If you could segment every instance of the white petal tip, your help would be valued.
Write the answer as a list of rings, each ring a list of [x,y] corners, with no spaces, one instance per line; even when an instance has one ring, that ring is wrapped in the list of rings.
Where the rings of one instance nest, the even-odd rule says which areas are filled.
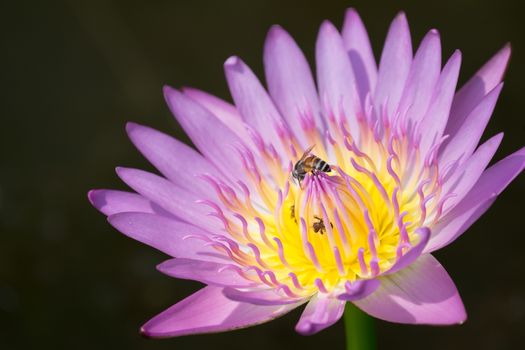
[[[226,60],[224,63],[225,68],[229,69],[230,68],[237,68],[241,66],[242,64],[242,63],[241,59],[237,56],[232,56],[227,59]]]

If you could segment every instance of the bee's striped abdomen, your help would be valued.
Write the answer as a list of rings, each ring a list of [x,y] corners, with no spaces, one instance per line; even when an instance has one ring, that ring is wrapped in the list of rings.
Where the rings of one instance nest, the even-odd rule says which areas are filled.
[[[316,158],[315,160],[314,167],[316,170],[324,172],[330,172],[331,170],[331,168],[328,163],[327,163],[323,160],[319,158]]]

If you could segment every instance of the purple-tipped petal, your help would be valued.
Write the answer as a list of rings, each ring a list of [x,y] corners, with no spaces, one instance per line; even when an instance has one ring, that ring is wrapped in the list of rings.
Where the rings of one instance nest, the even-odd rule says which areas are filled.
[[[183,93],[203,106],[221,121],[226,126],[232,130],[241,140],[247,144],[250,144],[251,140],[249,135],[246,129],[247,127],[235,106],[217,97],[198,89],[187,87],[182,88]]]
[[[490,206],[501,192],[511,183],[514,178],[522,172],[525,167],[525,147],[510,155],[487,169],[463,200],[451,210],[446,216],[442,218],[434,228],[432,237],[427,247],[426,252],[431,252],[439,249],[451,243],[470,227]]]
[[[410,69],[412,61],[412,46],[410,32],[407,20],[405,14],[401,12],[396,17],[390,26],[385,43],[379,66],[377,85],[374,94],[375,107],[379,110],[386,109],[388,117],[392,118],[400,100]]]
[[[355,9],[351,8],[346,11],[342,32],[342,36],[345,48],[349,56],[361,100],[361,105],[364,106],[365,100],[368,93],[372,93],[375,89],[377,78],[377,66],[369,39],[366,29],[360,17]]]
[[[473,152],[476,148],[494,109],[503,85],[503,82],[486,95],[483,99],[472,111],[459,128],[457,133],[452,137],[448,139],[439,158],[440,165],[444,165],[457,159],[464,161],[471,156]]]
[[[420,257],[416,262],[392,275],[381,277],[381,286],[368,297],[354,302],[360,309],[377,318],[392,322],[414,324],[424,324],[437,325],[460,324],[466,320],[466,313],[458,292],[452,280],[446,271],[435,258],[428,254]]]
[[[402,117],[413,123],[421,120],[427,111],[437,82],[441,71],[441,47],[439,33],[434,28],[424,37],[416,53],[410,69],[397,112],[402,113]]]
[[[356,301],[364,298],[375,292],[380,285],[380,281],[376,279],[371,279],[369,280],[358,280],[353,283],[345,282],[345,288],[346,292],[337,296],[338,300],[351,301]]]
[[[224,263],[227,260],[210,246],[205,246],[205,241],[189,236],[200,236],[204,237],[209,236],[209,233],[201,229],[186,223],[153,214],[128,212],[116,214],[108,217],[109,223],[118,230],[127,236],[157,249],[173,257],[188,258],[210,261],[216,261]]]
[[[359,128],[358,118],[362,111],[356,87],[355,79],[350,62],[341,37],[336,28],[330,22],[326,21],[321,25],[316,44],[317,77],[319,92],[322,102],[328,104],[323,106],[325,115],[332,111],[338,117],[342,111],[349,124],[349,130],[355,140],[359,140],[359,136],[358,132]]]
[[[445,133],[454,137],[459,130],[459,128],[473,109],[480,104],[484,97],[498,85],[502,81],[511,53],[511,49],[510,44],[507,44],[486,63],[457,93],[454,99]]]
[[[418,259],[427,245],[431,236],[431,232],[428,228],[424,227],[417,230],[416,231],[419,237],[419,241],[416,246],[413,246],[409,251],[399,258],[396,262],[386,273],[391,274],[395,273],[400,270],[405,268],[411,264]]]
[[[240,290],[233,288],[225,288],[223,291],[224,294],[228,299],[244,303],[248,303],[256,305],[274,305],[295,304],[304,299],[301,298],[294,298],[287,296],[284,292],[273,289],[260,289],[244,290]]]
[[[207,215],[211,211],[208,207],[198,203],[199,197],[179,186],[175,185],[169,181],[157,175],[136,169],[119,167],[117,171],[118,176],[130,187],[162,208],[185,221],[213,231],[221,226],[219,221]]]
[[[336,323],[342,316],[346,302],[318,293],[310,300],[302,314],[300,319],[295,328],[297,332],[303,335],[312,335]]]
[[[233,56],[226,60],[224,64],[224,68],[229,88],[236,106],[244,121],[257,131],[266,143],[272,143],[279,153],[283,153],[284,149],[280,141],[279,128],[287,128],[286,124],[280,115],[272,101],[258,79],[249,67],[239,57]]]
[[[442,190],[443,194],[454,193],[455,196],[448,206],[443,206],[443,212],[446,213],[448,209],[452,208],[454,204],[459,203],[475,184],[478,180],[494,155],[498,148],[503,138],[503,132],[494,136],[479,147],[476,151],[464,164],[460,169],[454,173],[450,180],[445,183]]]
[[[461,62],[461,52],[456,50],[444,67],[434,90],[432,99],[428,110],[426,114],[418,128],[421,134],[420,149],[422,155],[425,156],[429,150],[442,136],[447,122],[457,83]]]
[[[180,258],[176,258],[165,261],[157,266],[157,269],[163,273],[172,277],[183,279],[188,279],[198,281],[208,285],[236,287],[250,287],[258,284],[243,277],[239,273],[241,269],[236,265],[212,262],[199,260]]]
[[[154,213],[165,216],[173,216],[168,212],[144,197],[136,193],[115,190],[95,189],[88,192],[88,198],[92,205],[107,216],[122,212],[135,212]]]
[[[133,123],[128,123],[126,127],[129,137],[142,154],[168,179],[175,184],[197,194],[208,196],[214,193],[213,189],[207,182],[197,179],[196,176],[203,174],[212,174],[221,178],[220,174],[215,166],[205,159],[196,151],[179,141],[163,133],[148,127]]]
[[[324,131],[324,126],[320,117],[320,108],[316,89],[309,65],[302,52],[293,39],[281,26],[273,25],[267,36],[264,48],[264,62],[265,74],[269,92],[274,101],[288,125],[295,126],[294,132],[305,148],[309,146],[305,133],[301,127],[301,119],[306,113],[313,119],[316,126],[320,131]]]
[[[141,329],[141,333],[148,337],[160,338],[196,334],[221,332],[244,328],[267,322],[279,317],[297,307],[301,303],[295,304],[271,306],[262,306],[232,301],[225,297],[219,287],[208,286],[200,290],[166,310],[149,321]]]
[[[224,173],[235,179],[244,173],[244,168],[240,159],[237,155],[236,148],[243,143],[240,138],[220,121],[209,111],[204,107],[192,99],[178,91],[167,86],[164,89],[164,95],[170,109],[198,149],[205,157]]]

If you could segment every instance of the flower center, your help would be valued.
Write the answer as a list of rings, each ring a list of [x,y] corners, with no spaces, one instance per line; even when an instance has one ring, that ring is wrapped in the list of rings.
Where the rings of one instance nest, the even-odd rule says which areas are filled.
[[[419,240],[416,229],[430,225],[440,217],[447,196],[441,197],[441,184],[446,173],[440,176],[434,157],[436,150],[430,150],[425,158],[421,159],[417,145],[406,129],[386,127],[380,132],[368,123],[361,122],[359,148],[343,123],[329,130],[336,130],[333,136],[327,133],[324,140],[313,131],[310,140],[317,141],[311,155],[323,160],[330,165],[331,171],[325,172],[308,168],[301,182],[292,181],[292,169],[299,156],[297,143],[283,134],[282,141],[289,153],[290,165],[282,167],[286,163],[273,148],[258,142],[259,158],[246,148],[239,151],[245,166],[247,183],[238,181],[240,192],[210,176],[203,177],[213,184],[220,200],[220,205],[208,200],[202,201],[214,209],[213,214],[221,220],[228,235],[216,236],[211,244],[228,254],[242,269],[241,273],[246,277],[283,291],[290,296],[310,295],[318,291],[328,292],[341,288],[345,282],[372,278],[386,271]]]

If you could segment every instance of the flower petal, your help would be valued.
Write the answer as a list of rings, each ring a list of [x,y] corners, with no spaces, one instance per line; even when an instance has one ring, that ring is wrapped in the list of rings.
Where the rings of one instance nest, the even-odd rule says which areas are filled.
[[[312,335],[336,323],[342,316],[346,302],[320,293],[318,293],[312,297],[302,314],[300,319],[295,328],[297,332],[303,335]]]
[[[454,173],[448,181],[446,181],[442,188],[443,196],[453,192],[456,196],[451,200],[447,202],[443,208],[443,213],[445,213],[455,205],[460,202],[475,184],[482,174],[497,150],[503,138],[503,133],[499,133],[481,145],[467,161],[456,171]]]
[[[381,287],[368,297],[354,302],[360,308],[367,313],[377,318],[392,322],[415,324],[428,324],[437,325],[456,324],[464,322],[466,318],[466,313],[458,292],[452,280],[446,271],[435,258],[428,254],[420,257],[416,262],[392,275],[381,277]]]
[[[233,288],[225,288],[223,292],[228,299],[240,302],[253,304],[258,305],[274,305],[295,304],[304,299],[301,298],[292,298],[286,295],[282,292],[275,289],[262,289],[240,290]]]
[[[205,242],[199,239],[190,236],[194,235],[206,237],[209,233],[201,229],[186,223],[153,214],[128,212],[116,214],[108,217],[109,223],[118,230],[127,236],[161,251],[173,257],[188,258],[211,261],[225,262],[225,258],[210,246],[205,246]]]
[[[284,149],[280,141],[280,130],[287,129],[287,126],[270,98],[258,79],[249,67],[239,57],[233,56],[226,60],[224,64],[224,68],[229,88],[234,101],[237,108],[244,120],[253,130],[259,133],[263,140],[268,143],[272,143],[276,149],[280,154],[284,154]]]
[[[255,283],[245,278],[240,274],[241,270],[237,265],[191,259],[177,258],[167,260],[157,266],[158,270],[167,275],[175,278],[195,280],[209,285],[239,287],[248,287],[258,285]]]
[[[507,44],[486,63],[459,91],[454,98],[449,120],[444,134],[455,136],[461,126],[474,108],[479,105],[486,95],[491,91],[502,81],[511,53],[511,49],[510,44]]]
[[[412,46],[410,32],[407,20],[405,15],[402,11],[396,17],[390,26],[382,53],[379,66],[377,85],[374,94],[375,108],[380,111],[384,109],[391,120],[398,105],[409,73],[412,60]]]
[[[219,221],[209,216],[209,208],[196,202],[201,199],[194,194],[184,189],[157,175],[136,169],[119,167],[116,169],[119,177],[129,186],[142,195],[174,215],[183,220],[190,223],[194,223],[199,226],[213,231],[221,227]]]
[[[217,97],[198,89],[187,87],[183,87],[182,92],[203,106],[221,121],[224,125],[228,127],[244,142],[248,145],[252,142],[246,129],[247,127],[235,106]]]
[[[122,212],[135,212],[154,213],[165,216],[173,216],[171,214],[154,203],[140,195],[136,193],[115,190],[95,189],[88,192],[88,198],[92,205],[107,216]]]
[[[443,150],[439,157],[440,165],[444,166],[450,162],[459,159],[463,162],[470,156],[476,148],[494,109],[504,83],[501,83],[488,94],[483,99],[472,111],[459,128],[457,133],[452,137],[448,139],[444,146]]]
[[[264,48],[264,62],[265,74],[269,92],[285,120],[290,126],[299,125],[304,115],[311,117],[319,130],[324,132],[324,126],[320,117],[320,110],[317,92],[309,65],[304,55],[291,36],[279,26],[273,25],[267,36]],[[298,127],[293,130],[305,149],[309,144],[302,127]]]
[[[405,268],[411,264],[418,259],[427,245],[431,236],[431,232],[428,228],[425,227],[415,230],[419,237],[419,241],[416,246],[412,247],[408,252],[399,258],[396,262],[385,274],[391,274],[395,273],[400,270]]]
[[[510,155],[487,169],[469,192],[460,203],[453,208],[446,216],[441,219],[433,229],[433,236],[424,252],[431,252],[441,248],[452,242],[456,239],[464,232],[489,208],[496,198],[525,167],[525,147]]]
[[[420,145],[420,151],[423,157],[426,156],[431,146],[440,140],[443,134],[449,116],[450,110],[454,95],[459,74],[461,62],[461,52],[456,50],[446,64],[442,71],[433,93],[433,97],[428,110],[425,115],[418,128],[421,134]]]
[[[355,9],[351,8],[346,11],[342,32],[343,43],[350,59],[356,82],[361,100],[361,105],[364,106],[366,96],[374,91],[377,79],[377,66],[366,29],[360,17]]]
[[[184,188],[191,192],[202,195],[208,196],[214,194],[214,190],[207,182],[196,179],[196,176],[204,174],[213,174],[220,177],[220,174],[217,168],[209,162],[196,151],[179,141],[163,133],[148,127],[133,123],[127,123],[126,129],[131,140],[143,155],[168,179],[175,184]]]
[[[198,103],[180,92],[165,85],[164,92],[166,101],[170,109],[175,116],[182,127],[202,154],[211,162],[224,173],[235,179],[244,174],[242,162],[237,155],[236,148],[243,144],[239,137],[220,121],[209,111]]]
[[[357,280],[353,283],[345,282],[345,288],[346,292],[337,296],[337,299],[347,301],[354,301],[365,298],[377,290],[380,285],[380,281],[377,279],[371,279],[369,280]]]
[[[295,308],[301,304],[266,306],[256,305],[231,301],[223,295],[221,287],[207,286],[169,308],[146,323],[141,329],[141,333],[148,337],[160,338],[196,334],[220,332],[244,328],[267,322],[279,317]]]
[[[434,29],[426,34],[421,43],[416,53],[410,69],[400,102],[398,110],[401,114],[401,117],[408,121],[412,121],[412,125],[422,119],[427,112],[434,90],[437,81],[438,81],[441,69],[441,47],[439,33]]]
[[[355,79],[349,59],[341,37],[339,33],[332,23],[326,21],[321,25],[316,44],[317,82],[318,80],[319,93],[323,106],[325,117],[331,113],[337,116],[343,113],[349,124],[349,130],[355,140],[359,140],[359,136],[358,132],[359,128],[358,118],[362,116],[362,111],[356,87]]]

